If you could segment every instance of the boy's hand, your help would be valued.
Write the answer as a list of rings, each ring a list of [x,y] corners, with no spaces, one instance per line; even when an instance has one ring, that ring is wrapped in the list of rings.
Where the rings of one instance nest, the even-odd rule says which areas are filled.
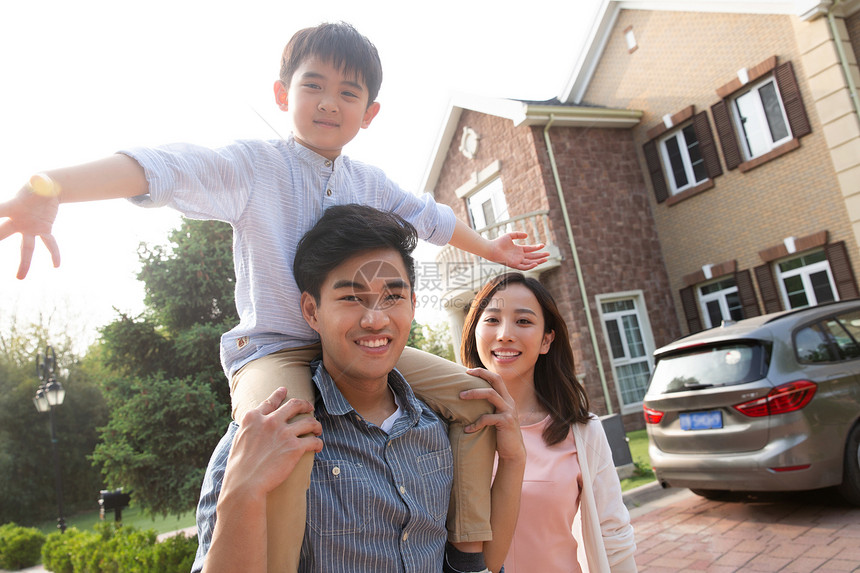
[[[28,184],[19,191],[14,198],[6,202],[0,203],[0,218],[6,218],[0,225],[0,241],[15,233],[22,234],[20,264],[16,275],[19,280],[25,278],[29,270],[35,246],[35,237],[39,237],[51,254],[54,267],[58,267],[60,263],[60,255],[57,243],[51,232],[53,223],[57,215],[59,204],[58,198],[49,194],[41,194],[34,192],[33,188]]]
[[[492,255],[490,260],[524,272],[531,269],[548,260],[549,253],[541,250],[545,247],[542,243],[531,245],[516,245],[515,240],[528,238],[527,232],[512,232],[500,236],[490,242]]]

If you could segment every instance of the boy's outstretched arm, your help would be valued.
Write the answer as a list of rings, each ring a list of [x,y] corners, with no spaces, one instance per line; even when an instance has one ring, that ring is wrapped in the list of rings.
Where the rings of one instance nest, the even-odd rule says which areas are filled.
[[[0,224],[0,241],[15,233],[22,235],[21,254],[17,278],[22,279],[27,276],[35,246],[35,239],[37,235],[49,250],[55,267],[60,265],[59,247],[52,233],[52,228],[60,203],[131,197],[148,193],[148,184],[142,167],[128,156],[118,154],[97,161],[72,167],[50,170],[33,177],[12,199],[0,203],[0,218],[5,218]]]
[[[544,244],[522,245],[514,244],[515,240],[527,238],[528,234],[521,232],[508,233],[491,240],[486,239],[465,223],[458,219],[449,244],[457,248],[470,252],[483,258],[518,270],[527,271],[546,261],[549,255],[546,251],[542,251]]]

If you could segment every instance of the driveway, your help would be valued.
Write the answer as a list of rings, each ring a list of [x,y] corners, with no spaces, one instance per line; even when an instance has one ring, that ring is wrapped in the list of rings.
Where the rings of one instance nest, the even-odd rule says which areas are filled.
[[[628,500],[637,543],[636,560],[640,573],[664,573],[698,571],[717,573],[744,572],[795,572],[799,573],[860,572],[860,508],[849,506],[836,496],[826,491],[740,496],[728,501],[708,501],[684,489],[670,489],[660,494],[655,483],[642,491],[647,494],[640,503],[636,500]]]

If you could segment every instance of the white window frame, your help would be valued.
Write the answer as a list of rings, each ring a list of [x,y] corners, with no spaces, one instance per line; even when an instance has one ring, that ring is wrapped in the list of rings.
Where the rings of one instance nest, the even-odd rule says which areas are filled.
[[[471,194],[466,197],[467,206],[472,224],[474,229],[481,230],[488,226],[500,223],[510,219],[510,216],[504,192],[504,188],[501,177],[495,177],[484,185]],[[496,220],[490,223],[486,221],[483,209],[483,204],[489,201],[494,213]]]
[[[784,272],[780,268],[780,264],[791,260],[816,253],[816,251],[797,253],[789,257],[786,257],[774,263],[775,277],[779,287],[783,304],[785,309],[800,308],[808,308],[806,307],[791,307],[790,301],[787,290],[785,286],[784,279],[800,275],[802,282],[804,291],[809,302],[808,307],[816,306],[819,303],[815,295],[814,289],[811,282],[810,275],[821,272],[822,270],[826,272],[828,279],[835,301],[840,300],[839,295],[829,262],[825,256],[825,260],[814,263]]]
[[[625,350],[625,358],[613,359],[610,340],[605,321],[620,313],[603,313],[603,303],[616,302],[626,300],[634,300],[634,312],[637,318],[644,348],[644,359],[648,365],[649,373],[653,374],[654,368],[653,354],[656,348],[644,297],[644,292],[640,290],[632,290],[613,293],[608,293],[595,296],[598,311],[605,344],[612,368],[613,377],[615,384],[616,395],[622,414],[640,413],[642,406],[642,401],[625,404],[619,381],[618,367],[644,361],[642,357],[630,358],[626,338],[622,336],[622,340]]]
[[[760,156],[791,140],[792,136],[791,127],[786,112],[784,102],[775,77],[772,74],[751,85],[741,93],[733,97],[731,101],[732,116],[742,151],[746,160],[750,160]],[[786,136],[778,140],[773,140],[760,93],[761,88],[772,82],[779,105],[781,116],[787,132]],[[741,99],[754,93],[758,96],[751,99],[754,115],[749,116],[748,121],[753,122],[756,133],[761,133],[765,141],[761,142],[764,148],[758,152],[751,149],[749,140],[747,136],[748,130],[744,129],[738,102]]]
[[[730,276],[725,276],[719,279],[700,284],[697,289],[697,291],[701,312],[703,317],[705,328],[712,328],[720,325],[711,323],[710,315],[706,304],[713,301],[718,301],[723,320],[731,320],[731,316],[727,299],[727,295],[738,293],[738,289],[736,281]],[[725,288],[715,292],[706,294],[702,292],[702,289],[712,284],[726,281],[731,279],[735,284],[731,287]]]
[[[696,180],[692,160],[689,154],[689,148],[684,131],[687,127],[691,127],[693,123],[688,123],[674,130],[673,130],[658,141],[661,159],[671,193],[676,194],[686,189],[694,187],[703,183],[710,178],[706,175],[702,180]],[[686,185],[681,186],[677,186],[668,149],[666,143],[673,138],[677,139],[680,152],[680,157],[688,181]],[[699,149],[700,156],[701,154],[701,147],[697,137],[696,145]],[[700,159],[704,164],[704,157]]]

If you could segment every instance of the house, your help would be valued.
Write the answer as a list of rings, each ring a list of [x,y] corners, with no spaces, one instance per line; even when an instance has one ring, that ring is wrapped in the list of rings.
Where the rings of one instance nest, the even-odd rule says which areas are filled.
[[[578,369],[597,413],[621,413],[627,429],[642,428],[641,406],[657,347],[685,334],[761,313],[859,296],[856,277],[860,268],[860,72],[860,1],[713,1],[605,0],[599,11],[587,42],[560,95],[546,102],[454,96],[426,172],[424,188],[487,236],[521,229],[549,246],[551,260],[531,272],[553,293],[568,322]],[[457,346],[465,314],[474,293],[499,268],[448,246],[436,259],[445,284],[443,301]]]

